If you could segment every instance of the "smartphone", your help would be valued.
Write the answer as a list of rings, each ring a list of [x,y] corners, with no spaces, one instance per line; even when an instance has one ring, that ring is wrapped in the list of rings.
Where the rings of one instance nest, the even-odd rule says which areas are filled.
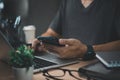
[[[51,36],[47,37],[39,36],[36,38],[44,43],[53,45],[58,46],[65,46],[60,44],[59,43],[59,38],[53,37]]]

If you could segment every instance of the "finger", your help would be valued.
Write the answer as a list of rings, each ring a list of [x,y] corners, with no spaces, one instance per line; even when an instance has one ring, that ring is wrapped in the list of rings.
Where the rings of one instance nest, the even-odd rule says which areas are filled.
[[[75,39],[59,39],[59,43],[63,45],[73,45],[75,41]]]
[[[40,41],[36,39],[34,39],[32,43],[32,48],[35,50],[36,49],[38,44],[40,45]]]
[[[58,53],[60,49],[60,47],[52,45],[46,44],[45,43],[45,47],[48,51]]]

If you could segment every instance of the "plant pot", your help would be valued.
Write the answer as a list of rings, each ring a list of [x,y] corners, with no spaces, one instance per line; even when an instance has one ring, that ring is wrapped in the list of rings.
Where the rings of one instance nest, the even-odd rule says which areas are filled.
[[[26,68],[19,68],[11,67],[13,68],[13,72],[15,79],[16,80],[32,80],[33,78],[33,66],[29,67],[28,69]]]

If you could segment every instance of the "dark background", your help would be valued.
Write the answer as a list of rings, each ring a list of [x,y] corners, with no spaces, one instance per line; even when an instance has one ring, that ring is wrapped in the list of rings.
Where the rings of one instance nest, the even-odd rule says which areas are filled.
[[[54,17],[56,13],[59,6],[59,4],[61,0],[30,0],[29,9],[30,7],[29,11],[28,20],[27,19],[28,23],[26,24],[32,24],[36,26],[37,27],[37,31],[36,29],[37,32],[37,35],[39,35],[45,31],[49,25],[51,21]]]
[[[15,18],[15,17],[20,15],[22,17],[22,21],[20,26],[21,28],[22,31],[22,27],[28,25],[35,25],[36,29],[36,36],[42,34],[44,32],[45,32],[49,25],[51,21],[54,17],[57,11],[61,0],[4,0],[4,3],[5,7],[4,7],[2,16],[5,18],[9,18],[11,19]]]

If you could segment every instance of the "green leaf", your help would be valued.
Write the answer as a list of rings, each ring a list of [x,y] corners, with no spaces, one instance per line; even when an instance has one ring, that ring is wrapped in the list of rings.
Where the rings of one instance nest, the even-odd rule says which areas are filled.
[[[22,45],[20,46],[15,50],[10,51],[10,64],[15,67],[20,67],[18,68],[23,67],[29,68],[28,67],[33,65],[33,59],[34,57],[33,56],[34,50],[29,48],[25,45]]]

